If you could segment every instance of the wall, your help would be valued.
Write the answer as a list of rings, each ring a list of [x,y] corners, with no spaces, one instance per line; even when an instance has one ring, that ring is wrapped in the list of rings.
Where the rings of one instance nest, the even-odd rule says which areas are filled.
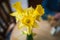
[[[28,7],[28,0],[10,0],[10,3],[11,5],[18,1],[18,2],[21,2],[23,10],[23,9]],[[16,11],[12,8],[12,11]],[[11,7],[12,7],[12,6]]]

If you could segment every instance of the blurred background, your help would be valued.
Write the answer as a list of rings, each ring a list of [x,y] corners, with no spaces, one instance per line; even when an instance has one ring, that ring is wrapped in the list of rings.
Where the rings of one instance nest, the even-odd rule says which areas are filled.
[[[18,1],[18,2],[21,2],[22,3],[22,6],[24,10],[25,8],[27,8],[31,6],[34,8],[36,7],[36,5],[41,4],[44,7],[45,10],[45,14],[42,17],[43,20],[47,20],[49,23],[51,23],[52,26],[55,26],[58,21],[60,22],[60,18],[55,18],[55,16],[56,14],[59,14],[59,17],[60,17],[60,0],[0,0],[0,40],[9,40],[9,37],[14,27],[15,24],[16,24],[16,20],[15,20],[15,17],[9,15],[11,13],[15,11],[12,7],[11,5]],[[60,23],[59,24],[58,26],[60,26]],[[53,22],[54,21],[54,22]],[[56,22],[56,23],[55,23]],[[54,23],[55,23],[55,24]],[[13,25],[12,25],[13,24]],[[59,29],[60,30],[60,29]]]

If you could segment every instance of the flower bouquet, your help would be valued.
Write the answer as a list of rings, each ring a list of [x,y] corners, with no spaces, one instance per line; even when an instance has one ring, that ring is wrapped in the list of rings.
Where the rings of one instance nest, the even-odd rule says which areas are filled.
[[[38,24],[37,24],[36,20],[39,21],[41,21],[41,17],[44,13],[44,8],[40,5],[36,5],[38,6],[34,9],[33,7],[25,8],[27,9],[22,9],[21,4],[18,2],[16,2],[16,3],[12,5],[15,9],[16,11],[10,14],[11,16],[15,16],[16,20],[16,22],[20,22],[18,24],[18,28],[19,30],[23,28],[23,27],[27,28],[27,30],[22,32],[23,34],[27,35],[27,40],[33,40],[33,34],[34,34],[32,30],[34,28],[38,28]]]

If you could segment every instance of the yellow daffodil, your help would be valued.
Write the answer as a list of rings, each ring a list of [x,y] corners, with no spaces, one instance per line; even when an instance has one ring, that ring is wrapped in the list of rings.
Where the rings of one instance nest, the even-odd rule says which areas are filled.
[[[30,16],[24,16],[21,21],[22,25],[23,23],[25,27],[26,25],[27,31],[22,32],[26,34],[26,32],[29,36],[31,34],[32,30],[32,28],[38,28],[38,24],[35,22],[35,18]]]
[[[40,15],[41,17],[44,13],[44,9],[41,5],[37,5],[36,9],[34,10],[38,11],[38,12]]]
[[[18,14],[22,14],[23,10],[21,6],[21,3],[19,2],[17,2],[11,6],[13,6],[13,9],[14,7],[16,11],[20,13]]]
[[[22,32],[25,33],[29,34],[28,35],[32,33],[32,28],[37,28],[38,26],[39,25],[35,22],[36,20],[40,21],[41,20],[41,16],[44,14],[44,10],[42,6],[41,5],[37,5],[36,9],[35,9],[31,7],[28,8],[23,10],[20,3],[19,2],[15,2],[17,3],[13,4],[14,9],[15,7],[16,12],[15,12],[9,15],[14,16],[15,16],[16,20],[18,23],[17,22],[18,29],[22,29],[20,28],[25,27],[27,28],[27,31]]]
[[[34,9],[35,8],[30,7],[26,9],[25,10],[25,14],[28,15],[33,16],[32,13],[33,15]]]
[[[40,21],[41,18],[40,17],[44,14],[44,10],[42,6],[41,5],[37,5],[37,6],[33,14],[33,17],[37,19],[36,20]]]
[[[35,22],[35,19],[32,17],[31,16],[25,16],[20,20],[21,21],[21,23],[19,23],[20,25],[18,25],[18,29],[21,29],[23,26],[27,28],[27,31],[25,31],[23,33],[30,35]],[[22,24],[21,24],[22,23]]]

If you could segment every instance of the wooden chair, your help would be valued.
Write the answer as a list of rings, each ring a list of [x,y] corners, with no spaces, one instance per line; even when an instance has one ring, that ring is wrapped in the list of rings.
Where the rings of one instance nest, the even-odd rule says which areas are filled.
[[[7,32],[9,27],[11,23],[13,23],[15,19],[13,18],[15,17],[12,17],[8,14],[12,12],[11,9],[10,5],[9,0],[0,0],[0,40],[5,40],[6,36],[6,32]]]

